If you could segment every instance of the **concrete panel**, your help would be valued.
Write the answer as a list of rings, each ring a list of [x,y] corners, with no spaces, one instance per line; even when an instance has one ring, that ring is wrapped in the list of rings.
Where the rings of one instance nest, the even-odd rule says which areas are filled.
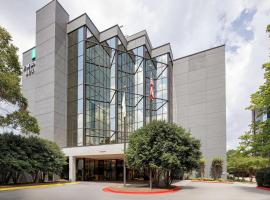
[[[66,109],[67,71],[66,38],[67,38],[66,27],[69,18],[68,14],[57,1],[53,1],[37,11],[36,16],[36,61],[36,70],[32,77],[23,78],[23,91],[27,96],[31,96],[29,103],[31,110],[30,110],[37,119],[41,128],[40,136],[54,141],[62,146],[66,146],[66,139],[65,141],[66,133]],[[30,51],[24,54],[24,62],[30,62],[31,56]],[[62,130],[60,131],[56,130],[56,125],[63,128],[57,128]],[[56,114],[57,112],[61,112],[61,114]],[[55,117],[58,115],[62,117]]]
[[[54,53],[55,49],[55,38],[50,38],[50,39],[36,47],[37,61],[37,66],[38,64],[39,60],[40,59],[51,54],[52,53]],[[39,67],[40,68],[44,67],[40,65]],[[39,40],[39,38],[36,39]]]
[[[36,101],[36,105],[35,114],[37,116],[39,116],[45,113],[50,113],[54,111],[54,101],[53,97],[45,99],[44,98],[40,101]]]
[[[36,12],[36,31],[37,33],[43,29],[49,26],[50,25],[55,22],[56,10],[56,5],[57,1],[51,1],[51,2],[41,9]]]
[[[226,167],[226,107],[225,84],[225,50],[224,46],[221,46],[175,60],[173,64],[173,78],[174,82],[173,89],[174,117],[173,115],[174,122],[190,130],[193,136],[201,140],[202,145],[201,150],[207,162],[206,165],[206,175],[210,177],[210,168],[213,157],[221,157],[225,160],[224,167]]]
[[[40,87],[44,85],[50,84],[50,83],[54,82],[54,68],[49,68],[45,70],[40,72],[38,72],[34,75],[36,76],[38,81],[37,80],[37,84],[36,87]]]
[[[38,118],[38,122],[39,122],[41,127],[52,127],[53,129],[54,122],[54,118],[52,118],[53,114],[53,112],[46,112],[48,113],[43,113],[35,116]],[[50,133],[53,135],[53,132]]]
[[[84,14],[75,19],[71,21],[67,24],[67,33],[69,33],[75,30],[84,25],[86,25],[94,36],[99,40],[99,38],[100,38],[98,29],[96,27],[87,15],[88,14]]]
[[[175,60],[174,62],[173,60],[173,74],[174,78],[177,78],[177,75],[184,73],[185,73],[189,72],[189,61],[188,63],[189,58],[187,57],[184,58]]]
[[[111,38],[115,36],[119,36],[118,37],[123,45],[124,45],[125,48],[127,48],[127,41],[124,35],[118,25],[116,25],[106,30],[101,32],[100,35],[100,42],[102,42]]]
[[[206,69],[204,68],[202,68],[197,70],[191,71],[188,73],[187,72],[188,76],[188,81],[191,82],[197,81],[200,80],[204,81],[206,78],[207,73],[206,75]]]
[[[123,144],[111,144],[109,145],[105,145],[91,146],[77,147],[63,148],[63,151],[66,156],[78,156],[76,157],[85,156],[92,156],[90,155],[97,156],[112,155],[116,155],[123,154]]]
[[[146,38],[147,37],[143,36],[142,37],[134,39],[134,40],[129,41],[127,46],[127,50],[131,50],[135,48],[139,47],[143,45],[146,45],[147,49],[150,50],[148,45],[148,48],[147,45]]]
[[[152,45],[147,32],[146,30],[143,30],[139,32],[127,37],[128,38],[126,38],[128,42],[132,40],[134,40],[143,36],[146,38],[146,42],[148,47],[151,53],[152,47]]]
[[[173,81],[175,86],[187,84],[188,82],[188,73],[181,73],[183,74],[179,74],[175,75],[174,73],[174,79]]]
[[[151,56],[154,57],[152,58],[157,57],[164,54],[169,53],[170,57],[173,58],[173,56],[170,44],[169,43],[158,47],[157,47],[153,49],[152,48]]]
[[[55,24],[50,24],[50,25],[44,28],[38,32],[37,33],[36,37],[39,39],[36,41],[36,46],[38,46],[42,44],[48,40],[52,38],[54,38],[55,34]]]
[[[54,91],[53,93],[54,87],[54,82],[50,82],[52,83],[45,84],[38,87],[36,87],[36,91],[35,92],[36,96],[36,100],[37,102],[40,101],[50,98],[53,98],[54,96]]]
[[[206,85],[204,83],[206,82],[203,80],[198,80],[200,81],[195,81],[189,82],[188,87],[187,85],[188,90],[188,94],[192,94],[205,91],[206,89]]]
[[[221,75],[212,77],[208,77],[206,81],[206,86],[208,90],[214,89],[217,88],[224,88],[225,86],[225,76],[224,76],[226,74]]]

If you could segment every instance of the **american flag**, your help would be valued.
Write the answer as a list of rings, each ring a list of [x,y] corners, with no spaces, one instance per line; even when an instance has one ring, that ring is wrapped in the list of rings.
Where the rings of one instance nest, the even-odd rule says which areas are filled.
[[[150,96],[149,97],[150,101],[153,101],[155,99],[154,92],[154,82],[152,77],[150,80]]]

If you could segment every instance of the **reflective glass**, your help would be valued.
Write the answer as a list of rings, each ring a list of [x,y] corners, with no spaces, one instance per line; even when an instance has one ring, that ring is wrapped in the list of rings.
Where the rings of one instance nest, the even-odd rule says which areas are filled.
[[[77,112],[79,113],[83,113],[83,100],[81,99],[77,101],[77,106],[78,108]]]
[[[83,68],[83,56],[79,56],[81,57],[78,57],[78,65],[77,70],[82,70]]]
[[[83,146],[83,129],[78,129],[77,134],[77,146]]]
[[[82,40],[79,44],[78,42],[78,56],[82,56],[83,54],[84,49],[83,48],[83,42]]]
[[[78,85],[83,84],[83,70],[79,70],[81,71],[78,71],[78,82],[77,83]]]
[[[78,88],[78,99],[82,99],[83,97],[83,85],[79,85]]]
[[[101,43],[96,40],[89,30],[85,26],[86,32],[86,40],[84,40],[84,30],[82,28],[69,35],[69,86],[73,86],[73,88],[69,87],[68,94],[68,102],[74,101],[75,103],[69,103],[68,114],[76,113],[77,121],[75,125],[78,143],[86,143],[86,145],[94,145],[112,143],[119,143],[123,142],[124,128],[124,120],[122,110],[122,96],[124,89],[126,93],[126,114],[128,135],[138,128],[149,122],[150,112],[153,119],[168,119],[168,92],[168,70],[167,55],[162,55],[149,61],[150,55],[147,51],[146,47],[142,46],[127,52],[118,38],[114,37]],[[150,111],[150,102],[149,98],[150,92],[150,78],[154,78],[154,93],[156,98],[151,104],[152,106]],[[79,132],[77,128],[83,130],[83,115],[85,118],[85,141],[79,141]],[[86,104],[84,111],[83,104],[84,100]],[[84,87],[86,94],[83,94]]]
[[[84,28],[83,27],[79,29],[78,30],[78,42],[82,41],[84,37],[83,35],[84,33]]]

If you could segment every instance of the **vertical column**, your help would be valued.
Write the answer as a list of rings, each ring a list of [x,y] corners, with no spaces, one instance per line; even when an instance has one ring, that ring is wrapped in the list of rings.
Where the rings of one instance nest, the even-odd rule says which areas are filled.
[[[68,14],[57,1],[52,1],[41,9],[36,12],[36,61],[35,82],[31,83],[35,86],[35,108],[33,113],[39,123],[41,131],[39,136],[54,141],[62,147],[66,145],[66,113],[67,105],[66,101],[67,77],[66,32],[66,25],[69,20],[69,16]]]
[[[76,181],[76,157],[72,156],[69,156],[69,181]]]

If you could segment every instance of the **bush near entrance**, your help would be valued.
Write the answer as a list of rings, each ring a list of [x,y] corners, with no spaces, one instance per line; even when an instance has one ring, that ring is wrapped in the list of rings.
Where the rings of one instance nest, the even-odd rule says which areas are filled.
[[[63,167],[66,163],[64,155],[61,150],[56,143],[34,136],[26,137],[20,135],[16,135],[11,133],[0,134],[0,184],[17,183],[21,183],[20,178],[21,174],[27,174],[32,176],[32,182],[44,182],[45,176],[47,174],[57,174],[61,172]]]
[[[190,133],[183,128],[172,123],[168,123],[164,121],[154,121],[134,132],[129,138],[129,144],[125,156],[128,166],[133,169],[142,170],[148,170],[151,168],[153,172],[154,182],[154,186],[162,186],[164,185],[169,186],[175,178],[184,172],[189,172],[199,167],[199,161],[201,157],[200,146],[200,141],[192,137]]]

